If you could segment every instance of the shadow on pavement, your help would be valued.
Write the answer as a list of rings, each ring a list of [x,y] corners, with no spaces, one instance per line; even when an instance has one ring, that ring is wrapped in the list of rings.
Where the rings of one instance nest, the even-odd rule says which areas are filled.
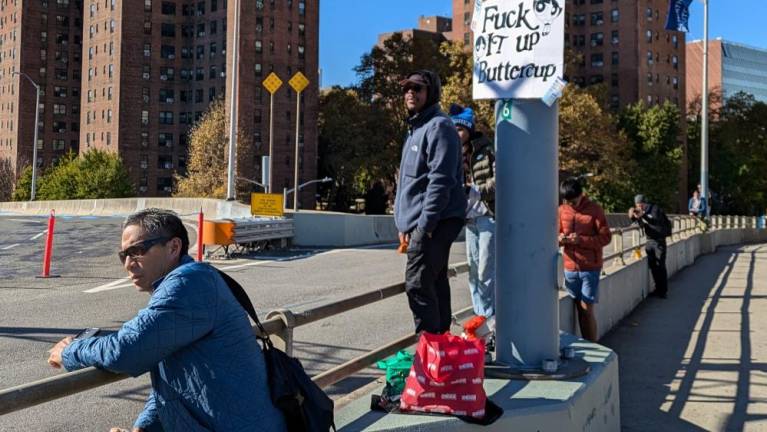
[[[623,431],[702,431],[707,430],[686,420],[711,407],[711,411],[731,410],[724,423],[716,426],[728,431],[742,431],[747,422],[766,419],[767,415],[748,415],[749,403],[764,401],[751,399],[750,390],[755,384],[750,382],[752,372],[767,371],[767,363],[753,362],[752,358],[750,309],[752,300],[763,296],[752,296],[757,255],[767,253],[767,248],[735,248],[721,248],[714,254],[702,257],[692,266],[675,275],[670,282],[669,300],[648,299],[602,339],[601,343],[615,350],[619,357],[620,375],[621,421]],[[707,346],[739,337],[740,352],[733,352],[731,358],[719,358],[704,356]],[[748,260],[743,295],[724,295],[724,291],[730,281],[742,276],[735,269],[742,270]],[[714,329],[715,317],[727,314],[739,315],[740,329]],[[739,312],[716,310],[725,300],[732,302],[742,298]],[[717,371],[737,373],[737,380],[731,379],[698,375]],[[703,412],[708,415],[703,421],[712,420],[711,413]],[[737,387],[733,396],[727,387]]]

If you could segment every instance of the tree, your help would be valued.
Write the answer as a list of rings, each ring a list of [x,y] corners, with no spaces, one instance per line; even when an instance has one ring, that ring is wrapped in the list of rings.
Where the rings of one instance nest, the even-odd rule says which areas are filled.
[[[495,125],[494,114],[494,101],[490,100],[477,101],[473,100],[472,90],[473,76],[473,57],[471,51],[466,51],[463,42],[445,42],[440,47],[440,52],[447,57],[450,73],[446,75],[443,85],[441,103],[443,110],[447,112],[451,104],[456,103],[465,107],[469,106],[474,108],[476,128],[486,134],[491,140],[494,136]]]
[[[226,198],[228,175],[229,122],[224,101],[219,98],[209,105],[208,109],[199,121],[194,125],[189,134],[190,139],[188,172],[185,176],[175,175],[176,186],[174,196],[179,197],[197,197]],[[252,156],[252,142],[248,136],[242,129],[238,129],[238,141],[236,158],[238,162]],[[238,182],[237,196],[244,197],[251,188],[247,183]]]
[[[767,208],[767,180],[762,173],[767,165],[767,104],[756,101],[752,94],[738,93],[727,99],[712,115],[709,130],[709,186],[713,194],[712,211],[721,214],[762,214]],[[692,184],[697,184],[699,179],[700,151],[698,145],[691,145],[688,154],[689,173]],[[696,105],[693,116],[688,120],[688,136],[691,143],[700,143],[700,105]]]
[[[69,152],[57,161],[55,165],[44,171],[38,177],[36,199],[45,200],[92,199],[133,197],[134,187],[128,179],[128,174],[120,158],[112,153],[92,148],[79,157],[74,152]],[[31,165],[24,168],[18,178],[13,197],[15,201],[29,200],[32,178],[32,169]]]
[[[590,197],[601,204],[608,211],[622,211],[630,206],[632,194],[629,178],[635,167],[631,160],[626,137],[617,130],[614,117],[606,112],[590,89],[578,89],[568,85],[560,101],[560,111],[559,118],[560,132],[559,161],[561,174],[572,175],[594,174],[587,183],[586,189]]]
[[[13,193],[15,176],[12,161],[8,158],[0,158],[0,202],[5,201],[9,201]]]
[[[631,179],[633,189],[646,195],[649,199],[667,209],[674,209],[679,195],[679,174],[684,151],[680,136],[680,112],[677,106],[668,102],[648,108],[641,102],[628,106],[619,116],[619,126],[629,140],[632,158],[638,166]]]

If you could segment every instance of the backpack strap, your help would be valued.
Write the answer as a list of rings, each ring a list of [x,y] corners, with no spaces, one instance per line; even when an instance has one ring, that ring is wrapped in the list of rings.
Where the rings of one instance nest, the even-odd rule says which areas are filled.
[[[216,270],[226,283],[233,295],[240,305],[244,308],[247,313],[254,321],[262,336],[256,336],[270,348],[274,347],[273,346],[269,336],[258,318],[253,305],[247,294],[241,285],[229,275],[218,269]]]

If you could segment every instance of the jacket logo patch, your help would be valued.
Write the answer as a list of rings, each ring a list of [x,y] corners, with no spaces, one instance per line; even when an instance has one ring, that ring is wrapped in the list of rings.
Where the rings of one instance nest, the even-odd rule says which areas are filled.
[[[418,145],[413,144],[415,145],[411,146],[411,151],[416,152],[418,151]]]

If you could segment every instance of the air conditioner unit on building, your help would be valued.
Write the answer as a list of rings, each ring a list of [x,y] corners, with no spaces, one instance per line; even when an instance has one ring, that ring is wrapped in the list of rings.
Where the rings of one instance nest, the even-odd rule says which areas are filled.
[[[175,59],[175,55],[173,54],[169,54],[167,58],[170,59]]]
[[[167,79],[167,75],[161,75],[160,78],[161,80],[166,81],[167,81],[168,77]]]

